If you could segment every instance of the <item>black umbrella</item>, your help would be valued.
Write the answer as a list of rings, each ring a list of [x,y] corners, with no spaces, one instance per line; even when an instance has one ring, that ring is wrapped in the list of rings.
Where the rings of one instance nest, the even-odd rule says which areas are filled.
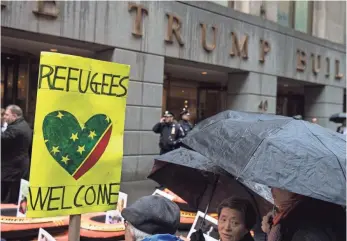
[[[318,125],[288,117],[230,111],[226,111],[208,119],[197,125],[187,136],[183,141],[185,145],[211,160],[216,160],[216,165],[236,177],[245,180],[263,184],[267,186],[282,188],[292,192],[345,206],[346,198],[346,137],[342,135]]]
[[[246,198],[252,201],[259,214],[260,217],[264,215],[271,209],[273,201],[270,189],[266,186],[259,184],[240,180],[236,180],[228,173],[213,162],[200,154],[194,151],[182,147],[160,156],[156,158],[157,161],[149,178],[165,186],[185,200],[194,210],[206,211],[206,207],[208,207],[208,212],[216,212],[218,205],[225,199],[231,196],[236,196]]]
[[[337,123],[342,123],[346,120],[347,114],[345,113],[338,113],[333,115],[328,119],[331,121]]]

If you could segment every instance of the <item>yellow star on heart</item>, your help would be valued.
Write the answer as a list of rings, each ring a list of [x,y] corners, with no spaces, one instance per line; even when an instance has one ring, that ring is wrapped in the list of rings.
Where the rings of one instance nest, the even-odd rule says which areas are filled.
[[[108,116],[104,119],[109,123],[110,122],[110,118]]]
[[[85,146],[84,145],[82,146],[78,146],[78,148],[77,152],[79,152],[82,156],[83,151],[85,151]]]
[[[78,138],[78,131],[77,133],[74,134],[73,132],[72,135],[70,138],[71,139],[75,142]]]
[[[89,136],[88,137],[92,139],[94,139],[94,138],[96,135],[95,131],[90,131]]]
[[[59,150],[59,146],[55,147],[56,146],[53,146],[51,151],[53,154],[54,155],[59,152],[61,152]]]
[[[57,113],[59,114],[55,117],[62,119],[62,118],[64,115],[60,112]]]
[[[66,165],[67,163],[70,159],[69,160],[68,155],[64,156],[62,156],[62,160],[61,161],[65,163]]]

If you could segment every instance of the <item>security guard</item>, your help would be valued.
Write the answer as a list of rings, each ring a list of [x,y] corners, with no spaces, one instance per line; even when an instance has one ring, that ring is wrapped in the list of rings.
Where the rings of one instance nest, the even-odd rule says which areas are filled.
[[[158,123],[153,127],[153,131],[156,133],[160,134],[160,139],[159,143],[160,151],[160,155],[161,155],[177,148],[178,148],[182,138],[185,136],[184,132],[182,128],[179,123],[174,123],[174,118],[173,114],[169,111],[165,111],[165,112],[159,123]]]
[[[184,131],[185,135],[187,135],[189,131],[191,131],[193,129],[193,125],[189,122],[190,118],[190,114],[189,111],[184,108],[182,112],[180,113],[181,119],[179,122],[179,123]]]

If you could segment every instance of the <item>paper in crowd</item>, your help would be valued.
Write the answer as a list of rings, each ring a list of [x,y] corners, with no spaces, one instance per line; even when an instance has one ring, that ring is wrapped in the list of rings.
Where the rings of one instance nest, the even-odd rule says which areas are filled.
[[[49,52],[41,52],[38,80],[37,102],[35,115],[33,145],[31,161],[27,217],[50,217],[112,210],[117,203],[121,177],[126,100],[128,89],[130,66],[76,56]]]
[[[206,241],[217,241],[219,240],[218,227],[218,221],[214,218],[208,215],[206,215],[202,212],[198,211],[198,212],[195,219],[193,224],[188,234],[187,238],[191,238],[192,233],[200,229],[202,230],[204,236]]]
[[[45,230],[41,228],[39,230],[38,241],[55,241],[55,238],[51,235]]]
[[[29,189],[29,182],[23,179],[21,179],[20,186],[19,195],[18,197],[17,212],[16,216],[19,217],[26,217],[27,207],[27,201]]]
[[[118,201],[117,205],[117,209],[115,210],[111,210],[106,212],[106,216],[105,221],[106,224],[115,224],[124,223],[124,219],[121,214],[122,210],[127,207],[127,200],[128,196],[126,193],[120,192],[119,193]]]
[[[174,200],[174,196],[167,193],[158,189],[156,189],[154,193],[151,195],[155,195],[162,196],[172,201]]]

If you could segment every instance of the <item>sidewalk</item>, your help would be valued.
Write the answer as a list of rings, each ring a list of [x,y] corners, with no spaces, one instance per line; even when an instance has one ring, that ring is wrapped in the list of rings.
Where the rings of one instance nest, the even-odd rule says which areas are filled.
[[[155,187],[159,185],[157,183],[153,181],[148,179],[148,180],[129,182],[122,182],[121,185],[120,190],[125,193],[128,194],[128,202],[127,204],[128,206],[135,202],[138,199],[143,196],[150,195],[155,191]]]

